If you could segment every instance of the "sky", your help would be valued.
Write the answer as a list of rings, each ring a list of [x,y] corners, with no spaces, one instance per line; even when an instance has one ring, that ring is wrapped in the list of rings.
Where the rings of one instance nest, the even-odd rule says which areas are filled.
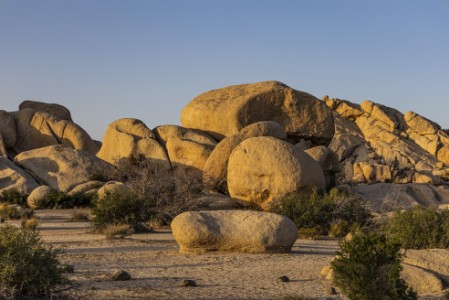
[[[230,85],[270,80],[278,80],[296,89],[308,92],[321,99],[325,95],[359,103],[366,99],[398,109],[402,112],[414,111],[438,123],[444,128],[449,128],[449,0],[337,0],[269,0],[132,0],[0,0],[0,110],[15,111],[23,99],[62,104],[71,110],[73,120],[85,129],[93,138],[101,140],[109,123],[127,117],[140,119],[150,128],[165,124],[180,124],[180,111],[196,96],[206,91]]]

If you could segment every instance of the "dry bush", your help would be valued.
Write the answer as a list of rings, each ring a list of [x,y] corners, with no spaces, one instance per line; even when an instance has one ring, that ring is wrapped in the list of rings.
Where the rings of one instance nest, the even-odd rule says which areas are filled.
[[[102,229],[102,233],[104,234],[107,239],[116,239],[123,238],[130,235],[135,232],[134,231],[133,229],[130,225],[126,224],[118,224],[114,225],[109,225],[105,227]]]
[[[178,166],[174,170],[168,171],[162,169],[149,160],[139,159],[121,165],[116,169],[116,173],[112,175],[112,179],[123,182],[139,197],[146,199],[151,200],[153,208],[153,218],[157,219],[157,223],[170,223],[173,218],[184,211],[195,210],[200,209],[197,199],[202,192],[203,188],[201,173],[197,170],[190,168]]]

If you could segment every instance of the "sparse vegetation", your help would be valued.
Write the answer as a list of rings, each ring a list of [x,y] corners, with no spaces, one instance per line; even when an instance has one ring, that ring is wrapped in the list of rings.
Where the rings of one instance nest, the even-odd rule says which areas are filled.
[[[16,204],[12,204],[0,203],[0,219],[2,222],[8,220],[28,219],[32,217],[34,213],[32,209],[23,208],[20,206]]]
[[[135,232],[134,231],[133,229],[130,225],[126,224],[111,224],[113,225],[109,225],[105,226],[102,230],[103,235],[104,234],[107,239],[116,239],[123,238]]]
[[[435,207],[427,207],[418,206],[404,211],[399,211],[389,220],[384,229],[385,233],[389,240],[401,244],[402,247],[408,249],[446,248],[449,247],[449,210],[440,210]]]
[[[82,207],[86,207],[91,205],[95,197],[95,193],[91,194],[82,193],[78,193],[73,195],[68,195],[68,194],[58,190],[52,189],[49,194],[39,205],[40,208],[67,208]]]
[[[388,241],[385,235],[371,232],[362,234],[355,235],[353,239],[349,241],[342,240],[340,243],[340,250],[335,258],[331,263],[334,273],[334,284],[345,294],[351,299],[377,300],[380,299],[395,299],[399,300],[410,299],[417,299],[416,293],[408,287],[400,277],[400,273],[402,269],[401,265],[400,244]]]
[[[84,211],[80,211],[75,209],[72,214],[71,221],[76,222],[90,221],[90,215],[89,213]]]
[[[51,299],[52,289],[60,285],[66,284],[69,282],[63,274],[64,271],[57,258],[60,251],[46,248],[36,231],[23,228],[18,228],[10,226],[0,227],[0,299]]]
[[[143,199],[150,199],[153,207],[152,217],[156,223],[169,224],[173,218],[184,211],[200,209],[196,199],[202,192],[203,185],[200,173],[190,172],[187,168],[186,170],[180,169],[176,171],[161,170],[158,166],[151,162],[142,158],[132,158],[125,161],[127,162],[120,166],[113,175],[113,179],[123,182],[132,190],[134,194]]]
[[[16,189],[7,189],[9,190],[4,190],[0,195],[0,202],[11,204],[26,205],[27,194],[21,192]]]
[[[335,189],[331,189],[327,194],[322,194],[315,190],[309,195],[302,195],[297,193],[289,194],[272,204],[271,211],[284,215],[293,220],[300,230],[302,234],[310,237],[321,235],[343,236],[351,231],[358,230],[371,224],[372,217],[363,200],[353,195]]]

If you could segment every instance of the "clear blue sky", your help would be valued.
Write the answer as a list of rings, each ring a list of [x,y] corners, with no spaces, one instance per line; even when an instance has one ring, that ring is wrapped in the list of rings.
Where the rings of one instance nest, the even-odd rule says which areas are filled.
[[[396,108],[403,112],[413,110],[439,123],[444,128],[449,128],[449,0],[378,0],[374,1],[354,0],[265,1],[261,0],[159,0],[135,1],[95,0],[0,0],[0,109],[14,111],[23,99],[61,103],[71,110],[74,120],[95,138],[101,140],[108,124],[119,118],[130,117],[141,119],[151,128],[164,124],[179,124],[180,111],[195,96],[208,90],[234,84],[271,80],[279,80],[294,88],[308,92],[320,98],[325,95],[346,99],[358,103],[367,99]]]

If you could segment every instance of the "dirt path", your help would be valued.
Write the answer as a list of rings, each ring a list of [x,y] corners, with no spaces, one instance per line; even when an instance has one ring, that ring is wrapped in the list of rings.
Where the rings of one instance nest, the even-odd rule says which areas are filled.
[[[45,241],[55,247],[65,249],[65,253],[61,255],[61,262],[75,265],[75,272],[68,276],[74,283],[73,293],[88,299],[269,299],[282,299],[286,296],[297,296],[327,298],[325,286],[329,283],[322,279],[319,274],[322,267],[329,262],[337,248],[337,240],[297,240],[290,254],[261,254],[215,253],[198,255],[178,253],[178,246],[169,230],[161,230],[147,234],[137,234],[123,239],[107,240],[104,236],[90,233],[90,223],[69,221],[74,211],[68,210],[46,210],[36,212],[41,220],[39,229]],[[109,281],[106,276],[117,269],[123,269],[131,274],[132,279],[128,281]],[[185,287],[181,285],[184,279],[194,279],[198,287]],[[279,276],[289,276],[290,282],[283,283],[278,281]]]

